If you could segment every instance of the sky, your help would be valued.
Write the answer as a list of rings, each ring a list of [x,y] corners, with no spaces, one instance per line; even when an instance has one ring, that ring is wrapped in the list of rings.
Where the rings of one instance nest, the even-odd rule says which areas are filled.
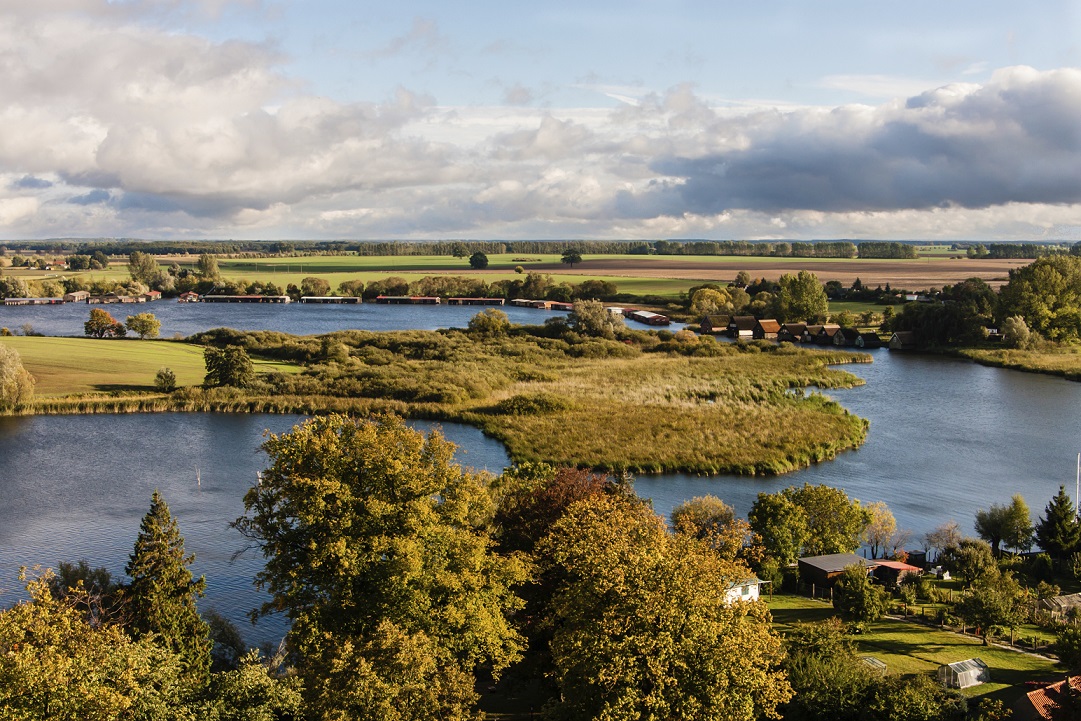
[[[1081,2],[971,1],[887,3],[844,0],[762,3],[677,0],[548,0],[544,3],[327,0],[0,0],[0,239],[83,237],[286,239],[514,239],[587,238],[1081,240]]]

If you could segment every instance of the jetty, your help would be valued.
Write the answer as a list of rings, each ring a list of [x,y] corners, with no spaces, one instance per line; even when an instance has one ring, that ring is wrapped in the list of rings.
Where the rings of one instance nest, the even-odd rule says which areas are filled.
[[[503,306],[506,301],[502,298],[471,298],[453,297],[446,300],[449,305],[484,306]]]
[[[311,304],[362,304],[362,298],[357,296],[304,296],[300,298],[300,303]]]
[[[272,296],[256,295],[203,295],[200,302],[209,303],[287,303],[291,302],[290,296],[284,295],[276,295]]]
[[[376,297],[376,303],[381,304],[396,304],[419,305],[436,305],[441,303],[441,298],[434,296],[388,296],[380,295]]]

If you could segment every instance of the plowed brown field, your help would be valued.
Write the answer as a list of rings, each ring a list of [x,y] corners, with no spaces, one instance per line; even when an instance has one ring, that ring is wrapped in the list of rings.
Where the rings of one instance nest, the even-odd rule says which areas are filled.
[[[607,259],[602,256],[590,256],[588,260],[571,269],[558,263],[530,264],[529,271],[597,276],[662,278],[730,282],[739,271],[745,271],[755,278],[775,280],[784,274],[794,274],[802,270],[814,272],[821,281],[837,280],[848,286],[858,277],[864,285],[876,286],[889,283],[893,288],[914,290],[953,284],[971,277],[979,277],[996,288],[1008,280],[1009,270],[1029,264],[1031,260],[1020,259],[998,260],[955,258],[936,258],[905,260],[727,257],[715,260],[708,257],[650,256],[639,259],[615,258]]]

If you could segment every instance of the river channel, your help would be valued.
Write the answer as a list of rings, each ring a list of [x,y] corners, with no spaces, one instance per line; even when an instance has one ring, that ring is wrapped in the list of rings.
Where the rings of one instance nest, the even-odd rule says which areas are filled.
[[[159,488],[178,519],[188,550],[196,555],[194,570],[207,576],[208,590],[202,608],[214,607],[236,622],[262,600],[250,583],[263,560],[253,551],[233,560],[244,541],[227,523],[243,513],[242,496],[267,461],[258,449],[264,430],[283,432],[302,419],[296,416],[167,413],[123,416],[0,418],[0,607],[19,598],[18,566],[85,559],[121,575],[153,490]],[[984,367],[964,361],[883,351],[873,351],[874,363],[843,367],[866,380],[866,385],[829,394],[851,411],[871,421],[866,445],[826,463],[784,477],[692,476],[677,474],[638,477],[634,487],[664,515],[683,500],[708,493],[716,494],[745,515],[758,493],[805,482],[834,485],[865,502],[885,500],[902,526],[918,536],[947,520],[955,519],[970,534],[974,512],[1021,492],[1037,517],[1061,483],[1073,492],[1076,456],[1081,447],[1081,385],[1052,377]],[[459,463],[498,472],[508,463],[504,448],[471,427],[446,425],[443,432],[459,446]],[[241,627],[251,644],[276,640],[284,631],[284,621],[272,619]]]

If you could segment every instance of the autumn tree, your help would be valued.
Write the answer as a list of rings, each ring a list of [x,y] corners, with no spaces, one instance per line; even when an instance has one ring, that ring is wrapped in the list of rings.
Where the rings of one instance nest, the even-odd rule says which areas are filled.
[[[13,348],[6,345],[0,344],[0,411],[28,404],[33,398],[35,379],[23,366],[19,353]]]
[[[578,300],[573,303],[572,310],[567,320],[573,330],[584,335],[613,339],[617,331],[625,330],[625,324],[622,316],[611,313],[601,302],[593,300]]]
[[[205,579],[194,579],[189,568],[195,557],[185,553],[183,539],[166,503],[158,491],[154,491],[149,511],[143,518],[133,551],[125,571],[132,580],[125,590],[127,627],[135,639],[150,638],[180,657],[184,676],[193,687],[205,684],[209,672],[211,645],[208,626],[198,613],[197,600],[205,591]]]
[[[696,497],[676,507],[671,514],[672,526],[676,533],[681,533],[705,542],[727,560],[735,560],[744,550],[745,544],[751,533],[749,523],[736,517],[734,510],[720,499],[710,495],[702,497]]]
[[[133,316],[128,316],[125,324],[128,330],[138,335],[140,339],[153,338],[157,338],[160,331],[161,323],[153,313],[140,313]]]
[[[863,532],[863,541],[870,547],[872,559],[878,559],[880,551],[884,555],[890,545],[897,530],[896,521],[892,513],[884,502],[879,501],[867,505],[866,509],[870,516],[870,521]]]
[[[565,718],[686,718],[749,721],[763,717],[778,718],[777,707],[792,694],[779,664],[783,654],[780,642],[772,630],[768,612],[762,603],[727,602],[726,587],[750,574],[742,564],[724,561],[703,542],[682,534],[667,534],[663,520],[639,500],[616,496],[594,496],[571,506],[539,547],[538,559],[561,569],[566,580],[553,597],[549,621],[555,630],[550,648],[561,693],[554,713]]]
[[[302,295],[313,297],[323,297],[329,295],[331,286],[329,282],[324,279],[316,277],[306,277],[302,279],[300,287]]]
[[[89,314],[89,318],[84,324],[84,332],[87,336],[96,338],[117,337],[123,337],[126,333],[126,328],[123,323],[119,322],[109,313],[102,309],[92,309]]]
[[[110,623],[90,624],[75,593],[59,599],[52,594],[53,577],[47,571],[43,576],[26,581],[28,599],[0,612],[0,714],[7,719],[161,719],[165,721],[192,719],[183,701],[182,665],[179,657],[149,639],[132,641],[119,626]]]
[[[928,550],[935,549],[939,555],[947,548],[958,546],[962,539],[959,525],[955,520],[950,520],[937,527],[932,531],[925,534],[924,539],[925,546]]]
[[[234,525],[258,546],[267,560],[256,582],[272,596],[260,613],[284,612],[291,621],[290,640],[304,684],[306,706],[315,718],[402,718],[421,719],[472,718],[476,669],[483,665],[497,674],[517,658],[522,642],[504,615],[520,605],[510,589],[525,579],[525,567],[519,559],[493,554],[488,530],[493,508],[487,477],[465,472],[451,461],[454,447],[437,432],[421,434],[393,415],[362,421],[334,414],[310,420],[284,435],[271,435],[263,445],[271,464],[244,497],[246,513]]]
[[[1040,517],[1035,528],[1035,538],[1040,547],[1055,559],[1061,562],[1071,554],[1081,549],[1081,524],[1078,520],[1073,502],[1065,491],[1065,487],[1060,485],[1059,491],[1046,506],[1044,516]]]
[[[229,346],[224,349],[219,349],[209,345],[204,350],[204,361],[206,372],[204,383],[207,387],[224,386],[231,386],[243,388],[251,385],[255,378],[254,366],[246,351],[238,346]]]

